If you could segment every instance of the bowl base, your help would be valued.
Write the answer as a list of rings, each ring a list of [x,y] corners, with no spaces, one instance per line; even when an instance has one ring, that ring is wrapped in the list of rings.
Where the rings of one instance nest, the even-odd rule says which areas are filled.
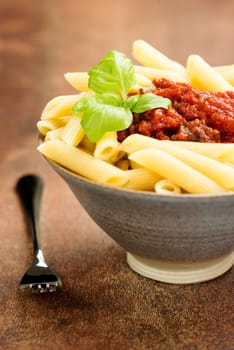
[[[141,257],[132,254],[127,251],[127,262],[131,269],[143,276],[149,278],[159,281],[167,283],[176,284],[186,284],[197,283],[207,281],[215,278],[223,274],[227,271],[233,266],[234,262],[234,252],[228,254],[217,258],[199,262],[184,263],[180,262],[166,262],[159,260],[154,260]]]

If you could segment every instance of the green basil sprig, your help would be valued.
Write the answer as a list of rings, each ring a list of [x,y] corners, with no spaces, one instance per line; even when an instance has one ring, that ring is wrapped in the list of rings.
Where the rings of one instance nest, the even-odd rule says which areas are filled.
[[[132,112],[141,113],[154,108],[163,108],[167,109],[172,105],[169,99],[158,96],[152,93],[146,93],[139,95],[128,96],[128,91],[136,84],[135,77],[135,70],[131,60],[121,53],[117,51],[110,51],[99,63],[88,72],[89,78],[88,87],[96,94],[87,94],[78,101],[73,108],[73,113],[78,114],[82,113],[82,119],[81,124],[91,142],[95,142],[99,140],[105,132],[112,131],[118,131],[126,129],[131,125],[133,118]]]

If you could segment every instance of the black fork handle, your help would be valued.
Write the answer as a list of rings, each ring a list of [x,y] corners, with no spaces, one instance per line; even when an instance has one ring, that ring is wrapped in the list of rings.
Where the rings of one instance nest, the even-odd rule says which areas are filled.
[[[33,244],[34,252],[37,253],[39,249],[40,251],[39,232],[38,224],[40,209],[41,199],[44,186],[44,181],[40,176],[32,174],[28,174],[21,177],[17,182],[16,186],[16,190],[20,198],[22,204],[25,210],[26,215],[30,226],[33,240]]]

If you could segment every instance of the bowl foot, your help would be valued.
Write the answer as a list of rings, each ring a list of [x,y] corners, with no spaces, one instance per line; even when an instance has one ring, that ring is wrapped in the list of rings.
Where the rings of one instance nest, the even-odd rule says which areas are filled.
[[[186,284],[197,283],[207,281],[215,278],[223,274],[227,271],[233,266],[234,262],[234,252],[228,254],[221,257],[200,262],[183,263],[181,262],[166,262],[158,260],[153,260],[145,258],[140,257],[127,252],[127,262],[131,269],[139,274],[152,279],[163,282],[167,283],[176,284]]]

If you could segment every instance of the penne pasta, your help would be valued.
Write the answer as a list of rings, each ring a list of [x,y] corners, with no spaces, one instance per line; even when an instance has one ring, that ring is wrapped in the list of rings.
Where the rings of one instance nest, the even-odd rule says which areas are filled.
[[[184,67],[180,64],[170,59],[162,53],[152,46],[143,40],[137,40],[133,42],[133,57],[143,65],[149,67],[163,69],[175,72],[183,76],[184,77],[186,77],[186,72]]]
[[[83,176],[88,179],[101,183],[118,187],[123,186],[128,182],[128,178],[124,176],[124,172],[116,167],[108,163],[101,160],[95,158],[89,154],[75,147],[65,143],[59,140],[52,140],[43,143],[38,146],[38,150],[44,155],[50,159],[63,166]]]
[[[48,120],[55,119],[62,116],[68,115],[72,115],[72,108],[82,95],[80,94],[78,95],[73,95],[59,96],[54,98],[50,101],[47,104],[42,112],[41,119],[42,120]]]
[[[230,163],[234,163],[234,144],[216,143],[207,143],[183,141],[169,141],[159,140],[142,135],[138,134],[132,134],[125,139],[121,144],[122,150],[128,153],[134,152],[143,148],[157,148],[159,142],[162,144],[167,143],[180,148],[187,149],[206,156],[213,159],[216,159],[223,162]]]
[[[186,164],[192,167],[216,182],[221,186],[225,188],[230,190],[234,190],[234,169],[231,167],[218,161],[205,156],[186,149],[178,148],[170,144],[163,143],[163,147],[158,148],[161,149],[176,157],[178,159],[182,160]]]
[[[117,140],[117,133],[115,132],[106,132],[102,137],[96,144],[96,146],[94,152],[94,157],[105,161],[114,163],[115,162],[119,160],[124,154],[124,153],[120,148],[120,144]]]
[[[230,147],[230,148],[226,150],[227,151],[223,153],[221,157],[220,155],[220,160],[224,163],[226,163],[230,165],[230,166],[234,166],[234,153],[233,148]]]
[[[224,65],[226,66],[222,66],[214,67],[215,71],[219,73],[227,82],[233,86],[234,86],[234,65]]]
[[[80,143],[83,138],[85,134],[85,133],[81,125],[81,117],[79,116],[72,116],[64,128],[63,133],[62,131],[61,139],[65,142],[71,145],[76,146]]]
[[[154,172],[164,178],[172,182],[176,185],[182,188],[189,193],[196,194],[211,194],[225,192],[225,189],[209,178],[198,171],[189,166],[180,160],[164,151],[156,149],[144,149],[133,153],[129,155],[129,158],[137,162],[142,166]]]
[[[153,88],[154,86],[152,82],[149,78],[144,75],[139,73],[135,73],[137,84],[140,86],[138,87]]]
[[[71,86],[75,89],[83,92],[87,92],[89,90],[88,87],[88,73],[86,72],[69,72],[65,74],[64,75],[65,78]]]
[[[234,163],[234,144],[230,143],[210,143],[190,142],[172,141],[168,141],[173,143],[176,147],[184,148],[209,157],[213,159],[216,159],[222,162],[227,162]]]
[[[61,139],[61,136],[63,132],[64,128],[62,127],[60,128],[56,128],[58,129],[51,130],[46,133],[44,141],[47,141],[57,139]]]
[[[188,57],[186,69],[189,81],[192,86],[199,89],[215,92],[224,92],[230,90],[234,90],[231,84],[230,84],[212,67],[201,57],[198,55],[191,55]]]
[[[141,168],[136,169],[126,170],[124,176],[126,176],[128,180],[126,184],[123,186],[126,188],[138,190],[153,191],[154,189],[155,183],[161,180],[161,176],[150,170],[141,167]]]
[[[159,194],[170,195],[180,194],[181,192],[181,188],[170,181],[166,179],[162,179],[157,182],[154,187],[155,192]]]
[[[41,120],[37,122],[37,128],[41,135],[46,135],[47,132],[51,130],[55,129],[59,126],[59,122],[58,124],[57,120]]]
[[[139,74],[143,75],[152,81],[155,79],[157,79],[166,78],[166,79],[178,82],[187,82],[187,79],[179,73],[164,69],[161,69],[148,67],[137,65],[135,65],[135,70],[136,74]]]
[[[226,164],[216,160],[190,150],[178,147],[171,142],[166,142],[154,140],[157,142],[153,142],[155,149],[164,151],[182,161],[187,165],[197,170],[208,177],[216,182],[221,186],[225,188],[230,190],[234,190],[234,169]],[[132,148],[131,147],[131,152],[137,151],[132,149],[137,145],[141,145],[136,148],[140,149],[149,148],[151,142],[147,142],[149,138],[141,135],[134,135],[134,144]],[[129,153],[129,148],[127,147],[125,142],[125,146],[124,150]]]

